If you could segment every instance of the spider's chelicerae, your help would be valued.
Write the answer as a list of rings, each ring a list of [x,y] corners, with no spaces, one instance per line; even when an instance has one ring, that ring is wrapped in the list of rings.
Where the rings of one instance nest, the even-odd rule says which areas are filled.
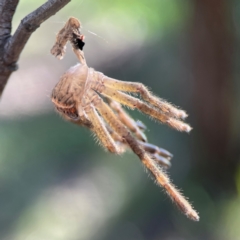
[[[167,151],[149,143],[144,133],[145,126],[141,122],[135,121],[125,112],[121,105],[124,105],[132,109],[136,109],[163,123],[177,130],[188,132],[192,129],[189,125],[181,121],[187,117],[186,113],[167,102],[155,96],[141,83],[120,81],[106,76],[102,73],[96,71],[92,68],[88,67],[83,53],[84,41],[84,37],[80,32],[80,22],[75,18],[71,17],[57,35],[56,42],[51,51],[51,53],[60,59],[64,57],[66,44],[69,41],[80,63],[72,67],[63,75],[58,83],[53,90],[52,95],[52,100],[55,105],[57,111],[66,119],[77,124],[88,128],[95,133],[103,147],[112,153],[120,154],[129,148],[137,155],[145,167],[150,171],[157,183],[163,187],[171,198],[185,215],[193,220],[198,221],[199,217],[197,213],[188,202],[173,185],[163,169],[169,166],[172,155]],[[141,100],[128,94],[129,93],[137,93],[143,99]],[[104,101],[101,96],[104,96]]]

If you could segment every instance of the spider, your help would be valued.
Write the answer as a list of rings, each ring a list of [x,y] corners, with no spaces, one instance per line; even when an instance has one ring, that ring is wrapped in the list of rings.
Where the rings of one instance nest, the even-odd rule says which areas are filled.
[[[108,77],[92,68],[88,67],[83,51],[84,44],[84,37],[80,32],[80,23],[78,19],[71,17],[57,35],[55,44],[51,50],[51,54],[62,60],[66,50],[66,45],[68,41],[71,43],[73,51],[76,55],[80,63],[72,67],[65,73],[52,91],[52,100],[57,111],[66,119],[78,125],[89,128],[97,137],[105,149],[112,153],[121,154],[129,148],[136,154],[143,164],[149,171],[157,183],[162,186],[173,201],[186,216],[193,220],[198,221],[199,217],[197,213],[171,182],[163,169],[170,166],[170,160],[172,156],[169,152],[152,144],[148,143],[144,132],[145,128],[144,124],[131,118],[122,107],[123,104],[131,109],[137,109],[147,115],[177,130],[188,132],[192,129],[190,126],[182,121],[187,117],[186,111],[181,110],[176,107],[152,94],[143,84],[135,82],[125,82]],[[132,96],[128,93],[134,93],[139,95],[142,99]]]

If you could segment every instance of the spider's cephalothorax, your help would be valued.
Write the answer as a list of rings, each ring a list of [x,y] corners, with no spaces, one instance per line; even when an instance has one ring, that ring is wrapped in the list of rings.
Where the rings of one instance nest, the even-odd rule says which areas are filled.
[[[113,153],[121,154],[129,147],[139,158],[144,165],[151,173],[154,177],[157,183],[163,187],[171,198],[186,215],[193,220],[199,220],[199,216],[188,202],[171,183],[167,175],[163,172],[162,167],[166,168],[170,166],[170,160],[172,156],[169,152],[147,142],[146,134],[144,134],[145,126],[140,122],[133,120],[120,105],[124,105],[132,109],[137,109],[162,123],[180,131],[190,132],[191,128],[188,124],[181,121],[187,117],[185,112],[175,107],[169,103],[153,95],[143,84],[135,82],[126,82],[114,79],[106,76],[102,73],[88,67],[82,50],[84,45],[84,37],[80,32],[80,22],[75,18],[71,17],[60,31],[57,36],[56,42],[51,51],[52,54],[61,59],[65,53],[66,43],[69,41],[72,45],[73,50],[77,57],[80,63],[70,68],[61,78],[52,93],[52,100],[55,105],[57,111],[66,119],[72,122],[86,127],[95,133],[103,147]],[[138,93],[142,100],[132,96],[128,93]],[[104,96],[105,102],[101,96]]]

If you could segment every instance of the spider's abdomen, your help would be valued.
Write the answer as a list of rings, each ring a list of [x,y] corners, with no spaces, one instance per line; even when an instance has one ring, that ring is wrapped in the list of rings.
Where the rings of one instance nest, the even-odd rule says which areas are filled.
[[[64,108],[68,108],[75,107],[77,102],[81,101],[82,96],[84,92],[85,83],[87,78],[88,72],[88,67],[85,65],[78,64],[73,67],[72,67],[66,72],[64,74],[53,90],[52,93],[52,101],[56,106],[57,107]]]

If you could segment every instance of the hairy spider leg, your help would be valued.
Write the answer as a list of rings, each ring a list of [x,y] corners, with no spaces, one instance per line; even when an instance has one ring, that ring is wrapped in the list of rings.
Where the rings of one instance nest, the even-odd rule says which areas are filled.
[[[139,158],[146,168],[151,172],[155,179],[157,183],[163,187],[173,201],[185,215],[193,220],[198,221],[199,217],[197,213],[190,204],[181,194],[171,183],[169,178],[163,171],[161,167],[149,156],[139,144],[137,140],[132,136],[130,132],[119,120],[116,116],[111,108],[96,94],[96,98],[98,98],[98,102],[94,105],[100,114],[114,131],[116,131],[119,135],[123,137],[133,151]]]
[[[167,160],[172,160],[170,159],[174,156],[171,153],[166,150],[162,148],[160,148],[155,145],[151,144],[147,142],[145,142],[139,141],[139,142],[144,149],[148,152],[152,154],[158,154],[163,157],[169,159]]]
[[[106,126],[109,133],[117,145],[120,152],[120,154],[121,154],[125,153],[128,148],[129,150],[129,147],[126,141],[115,131],[107,124]]]
[[[102,81],[104,85],[110,88],[121,91],[135,93],[139,93],[145,101],[151,104],[164,113],[170,117],[182,119],[185,119],[187,116],[186,112],[176,107],[162,99],[154,95],[148,90],[146,86],[141,83],[133,82],[127,82],[118,80],[104,76]]]
[[[138,121],[137,119],[136,124],[140,130],[144,131],[148,128],[139,120]]]
[[[170,160],[172,156],[169,152],[164,149],[158,147],[152,144],[140,141],[139,139],[138,142],[139,144],[157,163],[166,168],[170,167],[171,165]],[[121,153],[124,153],[128,148],[129,150],[129,146],[126,142],[124,138],[120,137],[120,135],[114,131],[108,126],[107,129],[114,140],[119,147]]]
[[[165,115],[160,111],[155,108],[150,106],[144,102],[136,98],[119,91],[106,87],[104,87],[100,92],[97,88],[96,91],[97,91],[101,94],[108,97],[113,99],[118,102],[129,107],[133,109],[137,109],[146,114],[156,119],[161,122],[166,124],[171,127],[179,131],[181,131],[190,132],[191,128],[189,125],[177,119],[169,117],[170,116]]]
[[[92,131],[96,134],[103,146],[104,147],[109,151],[112,153],[119,153],[118,147],[112,138],[107,130],[103,121],[100,117],[95,109],[92,104],[89,104],[85,109],[85,111],[89,119],[92,123],[93,127]]]
[[[110,107],[114,110],[115,110],[117,115],[122,123],[124,123],[131,131],[131,132],[136,134],[136,131],[141,131],[136,121],[130,117],[122,107],[121,104],[115,101],[109,100],[110,102]],[[171,153],[166,150],[162,148],[160,148],[154,145],[149,143],[144,138],[143,140],[141,136],[137,138],[139,139],[139,141],[142,145],[146,151],[147,150],[150,153],[157,153],[164,157],[171,159],[173,156]],[[140,123],[142,124],[141,126],[144,124]]]
[[[156,158],[158,161],[164,165],[170,166],[169,159],[170,161],[173,156],[171,153],[164,149],[156,146],[147,142],[146,143],[147,138],[142,139],[141,135],[135,133],[138,132],[143,133],[140,129],[137,124],[126,112],[122,107],[120,103],[110,100],[110,106],[116,113],[119,118],[120,121],[129,129],[138,137],[139,141],[138,141],[144,149],[146,151]],[[114,131],[113,134],[117,135]],[[117,138],[115,137],[114,141]]]
[[[138,142],[141,146],[157,163],[166,168],[169,168],[171,165],[170,161],[172,156],[167,150],[160,148],[155,145],[149,143],[138,141]]]
[[[146,136],[143,132],[138,126],[134,120],[122,109],[121,104],[115,101],[112,101],[110,98],[109,100],[111,108],[117,113],[117,114],[122,123],[128,127],[131,131],[131,132],[135,134],[138,139],[144,142],[148,141]]]

